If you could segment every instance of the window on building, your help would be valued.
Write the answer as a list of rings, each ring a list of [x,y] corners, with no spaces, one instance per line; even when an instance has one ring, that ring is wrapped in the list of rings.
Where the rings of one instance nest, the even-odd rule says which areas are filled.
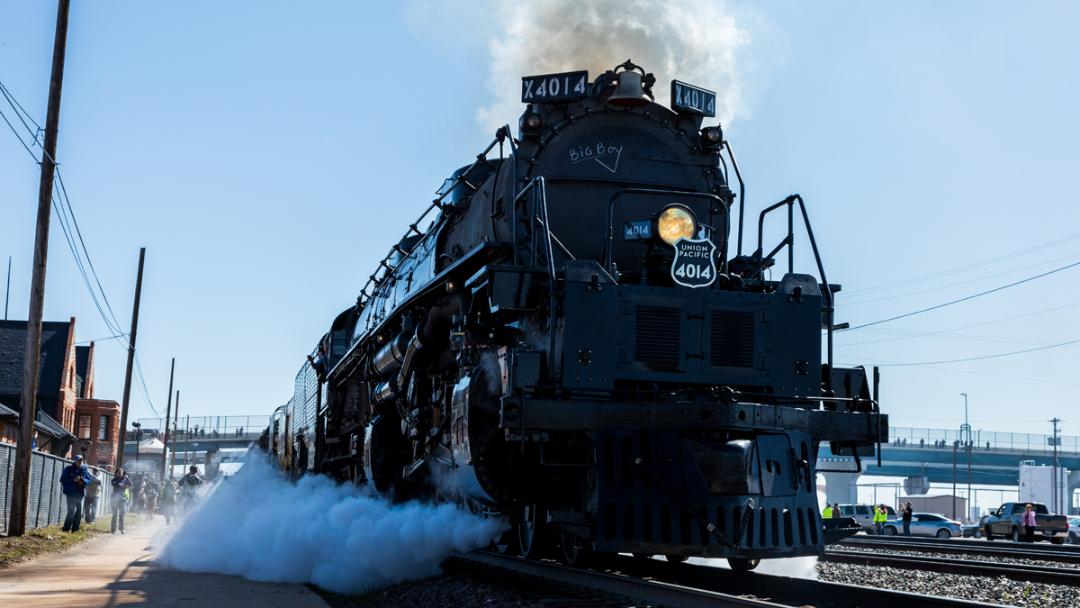
[[[78,437],[81,439],[91,439],[91,431],[92,417],[89,415],[78,415]]]
[[[110,436],[109,430],[110,428],[110,420],[111,416],[107,415],[102,415],[100,418],[98,433],[98,441],[110,441]]]

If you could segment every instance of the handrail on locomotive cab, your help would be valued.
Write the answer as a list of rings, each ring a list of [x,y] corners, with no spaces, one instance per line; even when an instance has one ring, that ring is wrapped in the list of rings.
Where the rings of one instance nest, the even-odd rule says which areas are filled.
[[[739,183],[739,217],[736,258],[742,256],[743,234],[743,222],[745,206],[745,184],[733,151],[729,143],[725,140],[723,143],[723,149],[726,150]]]
[[[810,242],[821,281],[824,295],[823,310],[826,316],[827,336],[827,362],[828,372],[824,376],[827,397],[832,392],[833,346],[834,304],[832,290],[826,275],[803,198],[798,194],[792,194],[781,201],[762,210],[759,216],[758,231],[758,244],[754,255],[760,262],[750,277],[757,277],[763,272],[768,262],[784,247],[788,247],[788,256],[789,272],[793,272],[794,262],[794,203],[798,203],[806,232]],[[762,257],[763,231],[765,216],[774,210],[787,206],[788,231],[784,239],[766,256]]]
[[[373,295],[386,277],[393,273],[396,269],[387,262],[396,253],[400,253],[404,256],[408,256],[413,250],[404,250],[396,242],[387,254],[379,263],[379,269],[374,273],[370,275],[360,290],[360,294],[357,298],[357,309],[362,308]],[[498,144],[501,158],[503,142],[509,138],[512,147],[516,152],[510,132],[509,125],[498,128],[495,137],[487,147],[476,156],[476,160],[464,171],[454,179],[458,182],[463,183],[474,192],[478,189],[479,185],[468,182],[466,178],[474,168],[482,163],[492,164],[487,158],[487,154]],[[425,236],[418,226],[433,209],[442,209],[443,205],[442,201],[454,188],[449,188],[439,195],[425,208],[417,219],[410,225],[404,236],[414,233],[418,236]],[[371,294],[367,291],[371,287]]]
[[[606,271],[610,272],[612,268],[612,258],[614,250],[614,210],[616,200],[624,194],[637,194],[670,196],[675,195],[711,199],[721,204],[725,209],[723,231],[724,237],[720,247],[721,273],[726,273],[728,268],[727,254],[728,250],[728,232],[730,228],[730,208],[728,202],[715,194],[651,188],[623,188],[616,191],[609,200],[607,224],[606,228],[608,239],[605,248],[603,267]]]
[[[544,238],[542,242],[546,259],[546,271],[548,275],[549,309],[549,346],[547,355],[549,372],[554,374],[556,337],[555,327],[556,303],[556,276],[554,256],[546,196],[546,186],[544,177],[540,176],[534,178],[516,195],[512,205],[514,219],[512,226],[513,253],[515,265],[517,264],[517,235],[518,225],[516,213],[518,202],[528,194],[529,209],[527,211],[529,219],[531,266],[535,267],[537,262],[536,232],[538,224],[543,227]],[[542,218],[537,216],[538,211],[542,214]]]

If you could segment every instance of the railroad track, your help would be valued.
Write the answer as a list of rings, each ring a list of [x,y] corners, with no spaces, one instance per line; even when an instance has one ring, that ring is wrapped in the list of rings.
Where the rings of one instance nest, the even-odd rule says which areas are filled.
[[[756,573],[740,574],[713,567],[619,557],[609,561],[603,571],[568,567],[544,561],[528,560],[482,551],[451,558],[444,563],[444,570],[455,573],[493,577],[503,584],[512,583],[515,588],[540,589],[557,604],[577,606],[612,606],[614,598],[626,598],[636,605],[698,608],[736,607],[787,608],[791,607],[842,608],[901,606],[908,608],[985,608],[998,605],[920,594]]]
[[[1014,580],[1029,582],[1073,586],[1080,586],[1080,569],[1041,566],[946,558],[913,557],[913,556],[827,549],[820,560],[878,567],[931,571],[943,573],[989,577],[1004,577]]]
[[[876,537],[848,537],[834,544],[841,546],[900,550],[905,551],[968,555],[979,555],[989,557],[1005,557],[1051,561],[1067,564],[1080,564],[1080,551],[1070,550],[1063,550],[1059,547],[989,542],[960,542],[952,540],[935,541],[923,540],[913,541],[907,538],[900,540]]]

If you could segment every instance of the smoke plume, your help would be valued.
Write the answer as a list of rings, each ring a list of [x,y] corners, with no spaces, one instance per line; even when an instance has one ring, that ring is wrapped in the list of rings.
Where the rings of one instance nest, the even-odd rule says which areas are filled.
[[[490,6],[496,22],[496,35],[489,43],[490,64],[489,85],[496,98],[493,104],[479,111],[478,118],[484,126],[494,129],[508,122],[513,123],[521,112],[520,95],[520,78],[527,75],[587,69],[591,79],[629,58],[657,76],[653,91],[659,103],[668,104],[670,79],[677,79],[717,91],[717,116],[725,126],[739,113],[743,87],[736,66],[736,51],[751,40],[748,30],[740,27],[733,13],[723,1],[713,0],[542,0],[528,3],[498,3]]]
[[[309,582],[336,593],[353,594],[402,581],[438,574],[441,561],[452,554],[487,546],[503,528],[499,521],[478,518],[452,505],[431,505],[416,503],[393,505],[348,484],[340,485],[323,476],[309,475],[292,484],[260,459],[250,458],[241,471],[213,491],[168,542],[160,559],[163,565],[184,571],[232,574],[259,581]]]

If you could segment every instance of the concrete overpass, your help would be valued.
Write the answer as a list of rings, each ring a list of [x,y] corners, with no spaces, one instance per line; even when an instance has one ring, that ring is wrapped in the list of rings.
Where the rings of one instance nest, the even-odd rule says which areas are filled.
[[[960,442],[958,430],[898,428],[890,429],[890,442],[882,446],[881,467],[876,457],[863,459],[863,475],[898,477],[927,477],[930,483],[951,484],[955,480],[958,486],[967,486],[969,459],[972,485],[1018,486],[1020,461],[1032,461],[1041,465],[1053,465],[1053,448],[1048,435],[981,431],[973,432],[970,447]],[[857,483],[859,474],[851,473],[825,472],[826,494],[830,502],[848,503],[857,502]],[[1062,435],[1058,451],[1058,466],[1070,470],[1069,483],[1070,491],[1080,488],[1080,437]],[[854,459],[849,455],[833,455],[827,444],[823,444],[819,453],[818,469],[854,469]]]
[[[262,432],[269,425],[269,416],[220,416],[188,417],[180,417],[176,427],[169,421],[169,452],[175,451],[174,463],[178,467],[192,463],[202,466],[206,461],[206,453],[226,450],[245,449],[258,440]],[[141,453],[137,454],[137,444],[151,438],[163,440],[166,421],[162,418],[141,418],[135,421],[139,426],[129,430],[124,446],[124,459],[126,468],[137,470],[159,469],[161,454],[159,449],[156,454]]]

